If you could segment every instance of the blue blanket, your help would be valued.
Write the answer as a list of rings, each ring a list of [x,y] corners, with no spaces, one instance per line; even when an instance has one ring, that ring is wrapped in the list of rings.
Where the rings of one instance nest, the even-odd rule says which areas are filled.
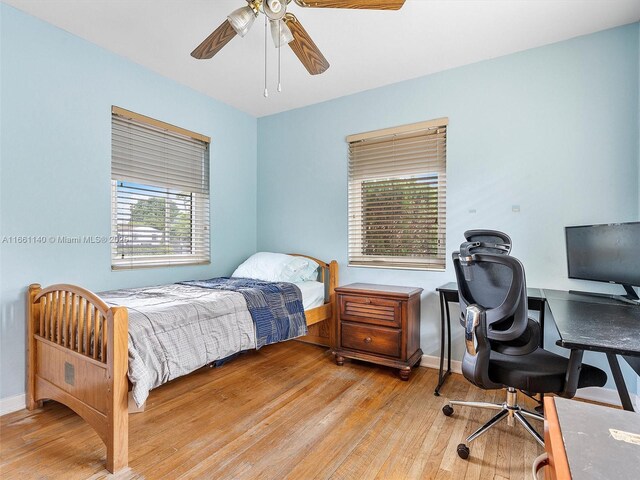
[[[301,336],[308,333],[300,289],[295,284],[280,282],[268,282],[259,280],[240,278],[219,277],[207,280],[179,282],[180,284],[210,289],[229,290],[241,293],[245,298],[248,309],[255,324],[256,336],[256,350],[266,345]]]

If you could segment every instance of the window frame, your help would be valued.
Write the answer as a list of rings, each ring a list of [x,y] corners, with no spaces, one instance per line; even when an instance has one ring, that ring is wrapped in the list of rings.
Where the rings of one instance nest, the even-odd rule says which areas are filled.
[[[347,211],[348,225],[348,246],[347,251],[348,265],[352,267],[439,271],[446,271],[446,142],[448,118],[439,118],[432,120],[378,130],[347,136],[346,140],[349,146],[348,201]],[[373,255],[364,253],[367,247],[365,223],[366,219],[362,212],[366,204],[363,200],[362,185],[366,182],[379,180],[384,181],[419,178],[436,176],[436,203],[438,208],[435,218],[437,231],[433,236],[437,244],[437,254],[424,256],[392,255]],[[389,167],[389,175],[384,177],[366,176],[367,166],[355,163],[353,149],[366,142],[383,142],[388,137],[393,138],[415,134],[422,132],[434,131],[436,147],[443,146],[443,152],[437,152],[435,166],[433,160],[425,161],[425,170],[415,173],[393,172],[393,166]],[[388,156],[388,161],[376,159],[376,167],[382,163],[386,168],[398,157],[394,154]],[[439,140],[437,135],[442,135],[442,141]],[[398,231],[389,235],[398,235]],[[432,134],[427,133],[427,138]]]
[[[113,241],[110,254],[112,270],[125,270],[182,266],[207,265],[211,263],[210,166],[210,138],[206,136],[112,105],[111,121],[112,125],[111,192],[111,229]],[[177,138],[182,142],[192,142],[202,153],[201,160],[193,160],[197,172],[198,161],[203,166],[199,177],[204,186],[199,192],[197,188],[188,189],[184,183],[178,187],[153,184],[153,178],[140,181],[139,177],[144,177],[145,173],[137,173],[135,182],[129,178],[116,178],[121,175],[114,173],[114,127],[116,123],[146,128],[160,139],[166,134],[166,139]],[[122,201],[118,194],[119,188],[130,189],[129,193],[121,190],[121,195],[141,195],[147,186],[150,192],[149,198],[162,198],[166,205],[172,196],[179,197],[184,194],[190,197],[190,204],[186,212],[189,216],[190,230],[189,240],[191,253],[186,254],[130,255],[125,258],[122,250],[127,248],[127,241],[135,241],[135,235],[121,242],[128,235],[118,226],[122,213],[118,210],[122,205]],[[162,164],[170,155],[157,155],[158,170],[153,173],[149,173],[149,177],[158,177],[157,172],[161,170]],[[165,169],[166,181],[173,184],[177,177],[173,177]],[[146,154],[152,161],[145,161],[151,165],[156,158],[151,149]],[[119,171],[128,168],[122,166],[123,160],[119,159],[117,167]]]

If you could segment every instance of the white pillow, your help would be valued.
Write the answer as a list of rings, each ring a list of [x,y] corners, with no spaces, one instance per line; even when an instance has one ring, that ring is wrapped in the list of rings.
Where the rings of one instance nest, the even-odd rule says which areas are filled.
[[[299,260],[307,260],[280,253],[264,252],[258,252],[250,257],[244,262],[233,272],[232,277],[252,278],[265,281],[280,282],[288,282],[299,281],[294,279],[301,277],[309,267],[308,262]]]

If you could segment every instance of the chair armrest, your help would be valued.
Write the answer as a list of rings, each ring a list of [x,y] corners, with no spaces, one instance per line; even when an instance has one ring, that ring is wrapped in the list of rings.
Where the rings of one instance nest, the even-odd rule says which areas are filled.
[[[523,333],[523,334],[512,340],[505,341],[501,339],[494,338],[493,332],[490,328],[486,336],[491,340],[495,340],[492,344],[492,349],[500,353],[507,355],[515,355],[513,356],[530,354],[538,348],[540,344],[541,330],[540,324],[536,321],[530,318],[528,318],[527,327]]]
[[[466,308],[465,317],[465,344],[467,352],[474,357],[477,353],[476,349],[477,341],[476,339],[478,326],[480,327],[482,332],[486,331],[486,310],[482,307],[476,304],[472,304]]]

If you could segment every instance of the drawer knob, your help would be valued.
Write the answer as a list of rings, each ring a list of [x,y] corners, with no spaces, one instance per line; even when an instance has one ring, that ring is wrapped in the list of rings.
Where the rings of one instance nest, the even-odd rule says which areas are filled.
[[[372,340],[371,337],[366,337],[364,340],[364,342],[368,344],[369,342],[370,344]]]

